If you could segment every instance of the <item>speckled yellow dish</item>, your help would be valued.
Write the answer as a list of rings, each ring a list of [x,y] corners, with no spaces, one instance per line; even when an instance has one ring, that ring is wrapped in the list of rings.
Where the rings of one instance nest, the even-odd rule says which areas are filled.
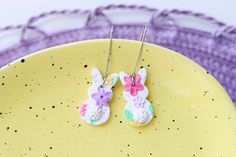
[[[105,125],[99,126],[92,126],[83,122],[79,115],[79,106],[87,97],[87,89],[89,85],[91,69],[95,66],[104,72],[106,64],[107,49],[109,44],[108,40],[90,40],[48,49],[39,52],[14,62],[0,70],[0,157],[78,157],[82,156],[91,157],[147,157],[151,156],[160,157],[236,157],[236,111],[232,102],[220,84],[200,66],[188,59],[170,50],[150,44],[145,43],[139,66],[145,66],[148,72],[148,76],[146,84],[150,93],[148,98],[153,105],[155,118],[147,126],[138,128],[130,125],[124,119],[123,112],[125,101],[122,96],[123,87],[120,82],[114,88],[114,97],[110,103],[111,111],[111,117]],[[110,73],[122,71],[131,72],[133,68],[139,47],[139,43],[135,41],[121,40],[114,40]]]

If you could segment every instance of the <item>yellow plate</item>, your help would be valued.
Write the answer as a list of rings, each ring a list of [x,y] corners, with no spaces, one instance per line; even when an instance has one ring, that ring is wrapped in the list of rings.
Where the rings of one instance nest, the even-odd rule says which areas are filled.
[[[150,94],[148,98],[153,104],[155,117],[148,126],[139,128],[131,126],[124,119],[123,112],[125,101],[122,96],[123,87],[119,81],[114,90],[114,97],[110,103],[111,111],[111,117],[105,125],[95,127],[84,123],[79,116],[79,106],[87,97],[87,90],[89,86],[91,69],[95,66],[104,72],[106,64],[107,49],[109,44],[108,40],[90,40],[61,46],[44,50],[19,60],[1,69],[0,76],[0,156],[5,157],[76,157],[80,156],[113,157],[129,156],[134,157],[147,157],[151,156],[160,157],[236,157],[236,111],[232,102],[220,84],[200,66],[188,59],[170,50],[150,44],[145,43],[139,66],[147,67],[148,76],[146,85],[149,89]],[[131,73],[134,66],[139,48],[139,43],[135,41],[123,40],[114,40],[110,73],[117,72],[124,70]]]

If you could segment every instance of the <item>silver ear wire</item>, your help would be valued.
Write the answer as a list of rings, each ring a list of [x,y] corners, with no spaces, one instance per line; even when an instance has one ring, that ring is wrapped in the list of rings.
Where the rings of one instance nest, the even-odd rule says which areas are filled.
[[[110,38],[109,45],[108,53],[107,60],[106,70],[105,71],[103,83],[104,84],[107,78],[108,72],[110,61],[111,52],[112,46],[112,42],[113,32],[114,28],[112,24],[109,37]]]
[[[138,65],[139,60],[141,56],[141,54],[143,47],[145,36],[146,36],[147,28],[146,23],[143,27],[142,32],[140,36],[139,41],[141,41],[141,43],[140,47],[139,52],[135,66],[132,74],[133,79],[134,79],[136,74],[136,70]]]

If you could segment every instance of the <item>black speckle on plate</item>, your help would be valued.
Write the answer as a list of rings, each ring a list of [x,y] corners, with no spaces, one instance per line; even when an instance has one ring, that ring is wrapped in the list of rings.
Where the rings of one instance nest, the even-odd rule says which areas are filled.
[[[25,59],[21,59],[21,63],[24,63],[25,61]]]

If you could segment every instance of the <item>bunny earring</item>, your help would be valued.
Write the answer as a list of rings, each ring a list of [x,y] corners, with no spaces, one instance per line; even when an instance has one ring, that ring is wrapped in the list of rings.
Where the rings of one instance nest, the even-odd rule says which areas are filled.
[[[112,39],[113,27],[111,28],[110,37],[110,43],[107,62],[106,71],[103,79],[98,69],[94,68],[93,70],[92,68],[92,84],[89,88],[88,90],[88,94],[89,98],[85,101],[83,103],[81,107],[80,108],[80,114],[82,119],[86,122],[93,125],[99,125],[106,122],[109,118],[110,114],[110,109],[108,103],[109,99],[110,101],[113,95],[112,91],[112,87],[115,85],[118,80],[119,76],[117,73],[107,76],[108,69],[110,61],[111,48],[112,44]]]
[[[145,68],[141,68],[136,75],[136,73],[135,73],[141,53],[142,52],[143,44],[146,33],[146,26],[145,26],[140,37],[141,43],[140,51],[138,57],[134,70],[133,74],[129,75],[124,72],[123,71],[119,73],[120,79],[125,88],[123,92],[123,96],[127,102],[126,106],[124,111],[125,117],[132,125],[139,126],[143,126],[149,123],[153,117],[153,109],[151,103],[146,99],[148,95],[148,90],[146,86],[145,87],[145,82],[147,74],[147,72]]]

